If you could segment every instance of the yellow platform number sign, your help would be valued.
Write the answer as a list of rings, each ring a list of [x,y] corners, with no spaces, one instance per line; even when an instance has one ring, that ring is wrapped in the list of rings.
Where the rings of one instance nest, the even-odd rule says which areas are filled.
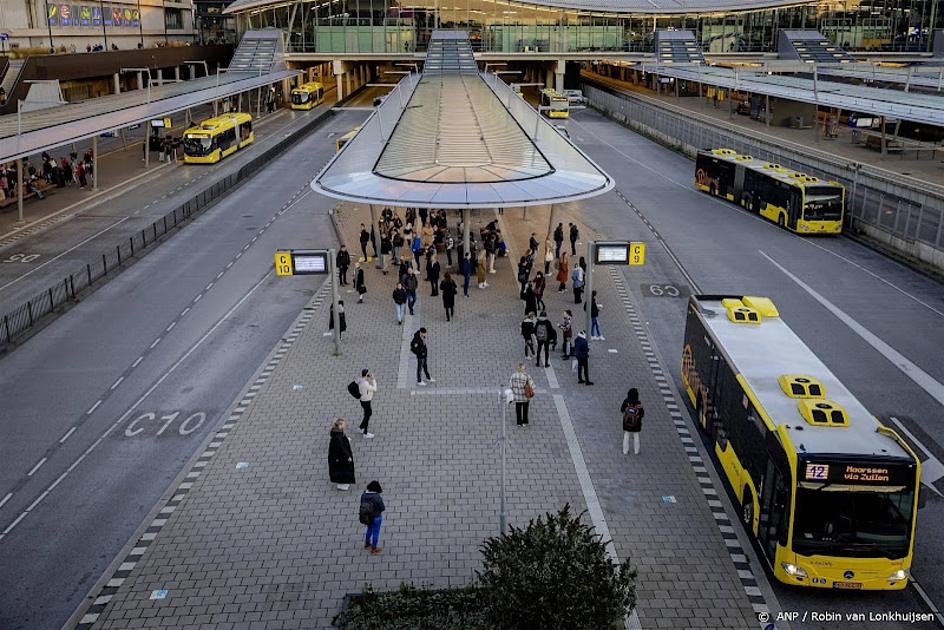
[[[277,276],[292,276],[294,272],[293,265],[292,253],[287,251],[276,251],[274,259],[275,265],[275,269]]]
[[[628,264],[631,266],[640,266],[644,265],[645,261],[646,244],[642,242],[631,242],[629,249],[629,259]]]

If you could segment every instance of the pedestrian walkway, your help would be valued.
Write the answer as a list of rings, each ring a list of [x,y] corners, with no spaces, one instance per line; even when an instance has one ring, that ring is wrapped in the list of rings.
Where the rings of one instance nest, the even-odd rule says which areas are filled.
[[[454,320],[447,323],[440,298],[430,297],[429,283],[420,283],[416,315],[397,327],[391,294],[395,280],[366,264],[368,294],[363,305],[344,290],[347,322],[341,357],[332,357],[333,341],[327,332],[329,294],[323,287],[276,348],[193,464],[186,469],[105,579],[82,623],[103,628],[154,626],[193,627],[329,627],[345,596],[370,584],[377,590],[395,589],[403,580],[439,588],[473,581],[483,539],[498,533],[500,484],[499,438],[502,409],[499,394],[523,354],[519,325],[523,311],[512,265],[531,231],[543,232],[544,213],[532,209],[530,226],[520,223],[520,210],[503,216],[504,232],[512,247],[512,260],[500,258],[485,290],[471,287],[469,300],[458,295]],[[528,365],[537,386],[529,427],[515,427],[513,407],[508,407],[508,517],[515,526],[569,503],[612,541],[610,556],[630,559],[639,570],[637,611],[628,621],[628,628],[758,628],[756,611],[766,610],[756,582],[746,591],[745,575],[752,574],[733,534],[718,529],[724,515],[701,461],[679,437],[677,405],[650,368],[656,356],[637,336],[638,318],[626,308],[620,275],[600,271],[593,277],[603,305],[605,342],[594,342],[590,368],[594,387],[578,385],[569,365],[553,353],[549,370]],[[350,492],[340,492],[328,481],[326,461],[331,420],[347,418],[358,480]],[[364,552],[357,514],[359,493],[372,478],[382,483],[386,505],[379,557]],[[647,410],[640,456],[622,456],[619,405],[629,387],[638,387]],[[377,377],[370,441],[357,434],[361,408],[345,387],[365,367]],[[436,382],[422,388],[415,385],[415,361],[403,346],[419,325],[428,328],[429,369]],[[351,245],[367,210],[345,207],[338,213],[342,234]],[[544,296],[552,321],[573,304],[572,292],[558,294],[552,286]],[[474,223],[482,225],[493,217],[481,212]],[[286,282],[315,283],[308,276]]]

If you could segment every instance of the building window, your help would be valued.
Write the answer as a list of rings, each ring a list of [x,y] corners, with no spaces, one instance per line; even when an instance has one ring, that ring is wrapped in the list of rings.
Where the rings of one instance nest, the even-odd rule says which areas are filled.
[[[165,8],[165,27],[170,30],[171,29],[179,30],[183,28],[183,24],[182,11],[177,8]]]

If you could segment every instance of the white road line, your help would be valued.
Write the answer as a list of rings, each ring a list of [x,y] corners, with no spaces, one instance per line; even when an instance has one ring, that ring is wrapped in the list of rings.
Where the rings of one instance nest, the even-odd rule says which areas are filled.
[[[938,381],[859,323],[858,322],[778,263],[761,250],[760,253],[835,316],[863,339],[897,368],[942,405],[944,405],[944,385]]]
[[[131,368],[135,368],[142,362],[144,357],[143,358],[143,355],[137,358],[131,366]]]
[[[38,463],[34,465],[32,469],[27,473],[27,476],[31,477],[47,460],[47,458],[43,457]]]
[[[165,328],[165,332],[169,332],[175,327],[176,323],[177,322],[170,322],[172,323]]]
[[[186,315],[191,309],[189,306],[183,310],[180,314],[180,317],[182,317]]]
[[[205,292],[207,290],[209,290],[214,286],[214,282],[210,282],[205,288]]]
[[[110,390],[115,390],[120,384],[124,379],[123,375],[116,380],[110,388]]]
[[[844,256],[808,239],[801,239],[806,243],[842,260],[864,272],[931,311],[944,318],[944,311],[939,310],[907,291],[856,262]]]
[[[193,299],[192,303],[194,303],[194,304],[200,300],[203,296],[202,292],[201,294],[199,294]]]
[[[98,400],[85,414],[90,415],[102,404],[102,400]]]
[[[65,433],[61,439],[60,437],[59,443],[61,444],[63,443],[76,431],[77,427],[73,425],[66,434]]]
[[[147,390],[90,446],[70,465],[65,473],[44,491],[43,496],[47,495],[67,474],[72,472],[82,461],[118,427],[127,420],[148,397],[185,361],[238,309],[246,302],[249,298],[268,278],[267,273],[198,340]],[[24,512],[2,532],[5,537],[29,512]]]
[[[10,498],[12,498],[13,494],[14,493],[10,492],[1,500],[0,501],[0,508],[1,508],[8,502]]]
[[[49,493],[49,489],[47,489],[36,498],[25,510],[27,512],[32,512],[35,507],[43,500],[47,497]]]
[[[223,273],[222,271],[217,274],[216,279],[218,280],[223,276],[224,272]]]
[[[597,534],[605,541],[607,554],[614,563],[620,562],[617,552],[607,525],[600,501],[597,495],[569,414],[563,395],[554,393],[553,398],[560,422],[584,498],[588,512]],[[641,628],[635,609],[626,618],[626,627],[633,629]]]
[[[549,388],[554,389],[558,389],[560,386],[554,370],[552,366],[544,368],[545,370],[546,377],[548,381]]]
[[[944,476],[944,464],[933,455],[913,434],[897,417],[889,417],[889,420],[895,424],[901,432],[905,434],[925,455],[927,458],[921,465],[921,481],[929,486],[934,492],[940,496],[944,496],[936,487],[932,484]]]
[[[162,338],[160,337],[158,337],[149,347],[149,349],[153,349],[154,348],[159,344]]]
[[[130,217],[124,217],[114,223],[89,237],[65,251],[50,259],[4,285],[0,287],[0,292],[36,272],[48,265],[108,231],[127,220]]]
[[[912,578],[910,583],[915,589],[933,614],[940,625],[944,625],[944,616],[939,610],[938,606],[933,602],[920,584]]]

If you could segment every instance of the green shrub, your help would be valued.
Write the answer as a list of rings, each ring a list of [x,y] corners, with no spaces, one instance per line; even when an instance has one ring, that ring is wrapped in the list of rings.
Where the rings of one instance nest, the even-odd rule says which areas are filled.
[[[621,627],[624,618],[635,605],[635,573],[627,560],[617,566],[606,554],[605,544],[590,525],[581,521],[583,514],[573,517],[567,504],[559,513],[546,515],[530,522],[524,529],[512,527],[509,534],[487,540],[483,548],[483,571],[479,574],[482,601],[492,627],[512,630],[538,628],[545,630],[596,630]]]
[[[481,607],[479,594],[475,588],[470,586],[440,590],[419,588],[403,583],[397,591],[376,594],[369,585],[361,595],[354,597],[347,608],[336,616],[334,622],[342,628],[352,630],[486,630],[487,626]]]

